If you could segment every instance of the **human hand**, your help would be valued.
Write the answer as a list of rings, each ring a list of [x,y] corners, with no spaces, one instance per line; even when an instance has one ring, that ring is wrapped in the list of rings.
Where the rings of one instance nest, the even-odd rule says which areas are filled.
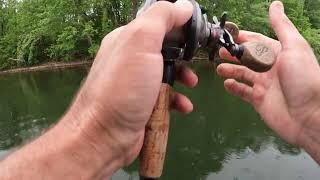
[[[114,157],[118,158],[119,164],[119,168],[132,162],[138,155],[141,149],[143,143],[145,128],[146,124],[150,117],[159,94],[163,73],[163,58],[161,52],[163,40],[166,33],[170,31],[175,27],[184,25],[190,18],[192,14],[192,4],[185,0],[180,0],[175,3],[161,1],[156,3],[148,10],[134,21],[127,25],[114,31],[105,37],[103,41],[92,68],[75,101],[66,116],[72,117],[67,119],[71,122],[72,126],[82,131],[88,141],[99,151],[104,151],[104,148],[111,148]],[[189,69],[183,66],[179,66],[177,72],[177,80],[189,87],[195,87],[198,81],[197,76]],[[174,93],[172,108],[184,113],[188,113],[193,110],[193,106],[190,100],[182,94]]]
[[[242,31],[238,39],[239,43],[250,41],[259,41],[272,47],[277,57],[277,61],[273,68],[267,73],[256,73],[243,66],[227,64],[220,65],[217,69],[218,74],[226,78],[225,85],[226,90],[235,95],[252,104],[256,110],[262,117],[265,122],[283,138],[290,143],[301,146],[307,149],[309,145],[307,139],[319,138],[320,122],[319,118],[320,90],[320,69],[316,58],[312,50],[308,44],[285,14],[282,3],[278,1],[274,1],[270,8],[270,20],[273,28],[277,35],[280,42],[256,33]],[[220,53],[221,58],[234,60],[227,51],[222,49]]]

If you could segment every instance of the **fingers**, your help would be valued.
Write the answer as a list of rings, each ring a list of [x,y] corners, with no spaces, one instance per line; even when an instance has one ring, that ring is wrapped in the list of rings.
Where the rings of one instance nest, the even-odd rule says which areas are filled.
[[[184,85],[190,88],[194,88],[198,83],[198,78],[197,76],[191,69],[184,65],[177,65],[177,80],[183,84]],[[182,113],[186,113],[187,114],[192,112],[193,110],[193,105],[189,98],[179,93],[174,93],[172,97],[172,109],[174,109]]]
[[[224,85],[226,90],[230,93],[234,95],[239,97],[245,101],[249,103],[253,102],[252,101],[253,88],[243,83],[237,82],[237,81],[233,79],[229,79],[225,81]]]
[[[176,70],[177,68],[177,80],[186,86],[190,88],[194,88],[198,83],[198,76],[189,68],[184,65],[177,65]]]
[[[269,16],[272,27],[281,43],[284,49],[285,48],[295,46],[297,38],[298,39],[303,39],[303,38],[298,31],[294,25],[287,16],[284,11],[284,7],[282,2],[278,1],[274,1],[271,5],[269,11]]]
[[[230,64],[225,63],[218,66],[217,71],[217,73],[221,76],[225,78],[231,79],[235,79],[239,81],[244,82],[250,86],[253,86],[255,81],[256,81],[257,75],[257,73],[243,66]]]
[[[172,109],[174,109],[182,113],[186,113],[187,114],[192,112],[193,110],[193,105],[191,101],[190,102],[189,98],[179,93],[174,93],[172,97],[172,106],[171,104]]]

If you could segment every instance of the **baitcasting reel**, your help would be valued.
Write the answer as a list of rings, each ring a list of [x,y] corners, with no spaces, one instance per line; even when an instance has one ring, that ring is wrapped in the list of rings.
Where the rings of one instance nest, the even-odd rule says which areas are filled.
[[[183,27],[175,29],[166,35],[163,46],[163,53],[164,59],[181,59],[187,61],[191,60],[200,48],[207,49],[209,60],[213,61],[215,56],[214,56],[221,47],[225,47],[229,51],[232,56],[237,57],[241,64],[257,72],[264,72],[271,69],[275,62],[275,56],[272,49],[259,42],[249,42],[239,45],[233,41],[239,36],[239,29],[237,25],[230,22],[226,22],[227,18],[227,13],[223,14],[219,21],[215,16],[212,23],[209,22],[206,14],[206,10],[200,7],[200,5],[194,0],[190,0],[194,7],[193,17]],[[142,8],[139,10],[138,14],[142,13],[158,0],[147,0]],[[180,52],[181,56],[177,58],[172,55],[173,51]],[[177,0],[167,0],[174,3]]]

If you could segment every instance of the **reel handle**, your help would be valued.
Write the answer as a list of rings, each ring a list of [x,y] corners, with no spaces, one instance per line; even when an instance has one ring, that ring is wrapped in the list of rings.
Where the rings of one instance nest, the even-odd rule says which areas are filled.
[[[254,71],[259,72],[265,72],[271,69],[275,63],[276,59],[273,50],[264,44],[259,42],[247,42],[240,45],[235,49],[230,49],[233,51],[235,56],[240,60],[241,64],[249,68]],[[233,40],[237,41],[238,38],[240,33],[240,29],[239,28],[235,23],[227,21],[224,28],[229,32],[233,39]]]
[[[240,48],[241,48],[243,53],[242,53],[241,57],[238,57],[242,65],[243,65],[254,71],[259,72],[264,72],[268,71],[272,68],[276,61],[276,58],[274,53],[273,50],[264,44],[259,42],[247,42],[242,44],[241,43]]]

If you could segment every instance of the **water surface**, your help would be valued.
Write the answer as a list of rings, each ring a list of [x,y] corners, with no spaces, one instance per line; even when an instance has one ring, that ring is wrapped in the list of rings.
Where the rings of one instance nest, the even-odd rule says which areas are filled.
[[[177,84],[175,88],[188,95],[193,101],[195,105],[195,112],[187,116],[176,113],[172,114],[168,151],[163,178],[167,180],[214,180],[218,179],[237,180],[301,180],[318,179],[320,173],[318,165],[303,151],[287,144],[282,141],[265,126],[260,118],[249,105],[226,93],[223,88],[223,80],[213,75],[213,70],[206,64],[193,64],[193,68],[200,75],[200,86],[193,90],[187,89]],[[19,147],[44,131],[55,123],[62,115],[70,103],[82,80],[87,74],[87,68],[46,72],[26,73],[2,76],[0,78],[0,159],[5,157],[13,149]],[[133,165],[118,172],[114,175],[113,180],[121,180],[138,179],[138,161]]]

